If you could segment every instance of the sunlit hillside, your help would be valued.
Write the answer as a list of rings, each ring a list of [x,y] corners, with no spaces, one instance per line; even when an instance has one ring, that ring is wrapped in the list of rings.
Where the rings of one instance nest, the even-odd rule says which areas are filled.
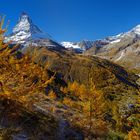
[[[62,48],[61,50],[52,48],[32,45],[21,51],[21,44],[11,45],[11,42],[5,43],[4,40],[4,33],[7,31],[2,28],[3,22],[3,18],[0,23],[0,127],[1,125],[0,134],[0,139],[5,140],[20,140],[20,136],[28,140],[97,140],[140,140],[140,100],[139,87],[136,82],[138,78],[135,74],[128,72],[122,67],[109,61],[96,57],[79,55]]]

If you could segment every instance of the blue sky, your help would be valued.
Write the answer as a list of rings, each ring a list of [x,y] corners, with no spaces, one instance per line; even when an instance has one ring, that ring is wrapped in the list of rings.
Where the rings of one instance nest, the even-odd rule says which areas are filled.
[[[49,33],[55,40],[60,41],[79,41],[83,39],[92,40],[99,39],[116,34],[127,31],[138,24],[140,24],[140,0],[0,0],[0,13],[4,13],[7,19],[10,19],[9,33],[11,29],[16,23],[21,12],[24,11],[28,13],[31,17],[35,24],[36,24],[43,30]]]

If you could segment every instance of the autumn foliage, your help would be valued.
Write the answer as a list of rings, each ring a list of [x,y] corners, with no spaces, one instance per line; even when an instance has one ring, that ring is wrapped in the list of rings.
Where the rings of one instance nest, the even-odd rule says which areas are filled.
[[[3,18],[0,23],[0,93],[8,98],[21,103],[24,107],[32,108],[34,104],[38,103],[42,104],[42,102],[52,103],[47,109],[54,115],[55,111],[62,112],[64,117],[75,127],[82,131],[85,136],[88,140],[91,140],[95,138],[104,138],[108,140],[122,137],[120,135],[121,134],[112,133],[112,131],[115,132],[115,131],[120,133],[123,129],[127,129],[124,126],[130,129],[124,131],[125,138],[129,140],[140,140],[139,130],[140,131],[139,119],[139,115],[132,116],[133,120],[129,115],[129,120],[123,120],[118,112],[118,105],[113,102],[116,96],[115,91],[111,86],[108,90],[110,89],[110,94],[105,94],[108,83],[103,81],[103,84],[96,86],[95,79],[99,77],[102,78],[98,80],[106,80],[106,71],[101,70],[103,76],[98,76],[101,74],[96,75],[94,80],[91,75],[88,80],[89,84],[88,85],[79,83],[75,80],[74,82],[69,82],[65,83],[60,77],[57,77],[57,72],[50,71],[47,65],[44,68],[43,66],[35,63],[33,58],[27,55],[23,54],[20,50],[20,45],[10,46],[9,43],[4,43],[4,34],[6,30],[2,28],[3,24]],[[117,88],[118,90],[122,91],[119,84]],[[34,58],[38,54],[34,51]],[[101,87],[104,87],[105,91],[100,90]],[[114,81],[114,75],[110,78]],[[64,82],[65,84],[60,83],[59,80]],[[108,116],[112,113],[115,116]],[[140,104],[138,98],[138,106]],[[106,114],[109,115],[105,118]],[[120,124],[123,122],[125,124]]]

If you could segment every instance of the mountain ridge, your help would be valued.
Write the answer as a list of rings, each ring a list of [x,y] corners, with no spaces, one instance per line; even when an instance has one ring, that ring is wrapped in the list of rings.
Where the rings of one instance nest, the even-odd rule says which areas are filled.
[[[30,41],[41,39],[43,40],[44,38],[44,40],[47,39],[52,40],[51,34],[50,36],[48,33],[47,33],[43,31],[36,25],[35,25],[30,17],[27,13],[23,12],[23,14],[22,12],[17,23],[13,29],[11,34],[6,37],[7,42],[8,41],[12,41],[14,43],[25,44]]]
[[[120,42],[121,38],[123,38],[125,36],[135,36],[133,37],[137,36],[139,39],[140,35],[140,24],[137,25],[128,31],[126,32],[122,32],[116,35],[106,37],[102,39],[88,40],[84,40],[88,42],[88,41],[94,44],[94,42],[98,41],[105,42],[103,43],[107,44],[111,43],[112,44]],[[78,46],[79,43],[83,41],[77,42],[70,42],[64,41],[60,43],[67,48],[71,47],[75,48],[72,44],[77,44],[77,48],[79,47],[80,48],[82,47]],[[91,47],[85,47],[86,49],[85,50],[89,49]],[[71,43],[71,45],[68,46],[67,43]]]
[[[63,140],[104,139],[123,139],[130,136],[135,128],[135,135],[139,134],[139,85],[137,84],[138,76],[113,62],[96,56],[89,56],[81,55],[71,52],[52,40],[48,39],[37,39],[26,47],[22,51],[18,50],[18,45],[11,47],[2,42],[0,45],[0,89],[1,95],[5,96],[6,98],[1,97],[0,105],[2,103],[1,114],[1,123],[5,122],[11,127],[15,130],[15,125],[22,130],[30,132],[25,137],[34,139],[45,140],[47,138],[51,140]],[[95,51],[94,49],[95,54],[103,52],[106,52],[100,47],[106,43],[105,41],[96,41],[94,45]],[[130,46],[130,43],[133,44],[133,37],[128,41],[124,42],[125,44],[112,52],[112,55]],[[26,111],[33,112],[31,116],[25,114],[22,108],[26,107]],[[20,102],[24,105],[19,108],[17,105],[13,106],[13,102]],[[11,120],[13,125],[6,121]],[[43,46],[40,42],[47,43]],[[38,117],[40,117],[39,122],[43,122],[38,124]],[[23,124],[23,127],[19,127],[19,124]],[[10,132],[6,130],[6,135]],[[3,110],[5,115],[3,117]],[[17,114],[19,110],[21,113]],[[16,133],[19,134],[20,130]],[[1,35],[4,32],[0,32]],[[9,136],[12,136],[11,132]]]
[[[15,43],[21,44],[27,47],[31,45],[36,46],[41,46],[58,49],[66,49],[72,51],[76,53],[81,53],[84,55],[95,55],[105,59],[107,59],[126,67],[130,66],[130,69],[140,69],[139,57],[140,51],[139,53],[140,47],[140,42],[139,44],[140,36],[140,25],[135,26],[135,27],[128,31],[114,36],[110,36],[103,39],[95,40],[94,41],[84,40],[77,42],[67,42],[65,41],[60,43],[54,40],[49,34],[45,33],[33,23],[28,14],[24,13],[22,13],[17,24],[14,28],[12,34],[5,38],[8,41],[12,40],[11,41]],[[127,64],[131,63],[131,65]]]

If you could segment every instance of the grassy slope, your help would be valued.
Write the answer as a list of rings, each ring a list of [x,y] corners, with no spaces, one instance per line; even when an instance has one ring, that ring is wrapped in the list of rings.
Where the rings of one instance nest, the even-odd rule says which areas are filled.
[[[73,54],[66,51],[62,51],[61,49],[61,52],[55,50],[51,50],[46,48],[41,47],[37,48],[31,47],[26,49],[25,53],[30,55],[33,60],[34,61],[44,67],[46,67],[55,72],[58,72],[61,77],[68,83],[69,82],[77,81],[78,83],[86,85],[88,89],[91,79],[95,85],[97,89],[103,92],[106,103],[108,110],[107,116],[111,115],[113,119],[112,122],[113,124],[113,120],[118,121],[126,115],[127,116],[125,119],[129,116],[131,116],[132,111],[129,107],[131,104],[135,106],[137,104],[137,100],[139,96],[138,93],[139,86],[136,83],[137,78],[138,80],[138,76],[136,76],[132,73],[128,72],[122,67],[106,60],[101,59],[97,57],[93,57],[78,55]]]
[[[127,107],[129,103],[135,104],[136,100],[138,87],[134,80],[138,79],[132,74],[126,72],[123,68],[108,61],[100,59],[96,57],[86,57],[78,55],[72,54],[62,50],[60,52],[53,50],[49,50],[41,47],[36,50],[28,50],[28,53],[35,54],[31,58],[22,56],[19,60],[20,53],[12,49],[7,49],[1,50],[0,57],[1,61],[0,62],[1,69],[0,70],[0,80],[3,85],[3,93],[13,100],[19,101],[23,103],[24,107],[31,107],[32,105],[36,105],[36,110],[42,113],[43,110],[43,114],[49,111],[49,112],[52,117],[57,119],[56,115],[57,116],[63,117],[69,121],[74,120],[70,123],[74,124],[78,116],[82,121],[83,115],[79,111],[81,110],[74,110],[65,106],[61,103],[56,101],[57,100],[48,101],[43,93],[47,94],[49,92],[45,89],[54,90],[59,100],[61,97],[66,95],[61,92],[60,87],[64,87],[68,84],[65,83],[76,81],[81,84],[85,84],[88,89],[90,82],[91,78],[93,82],[96,85],[97,89],[102,91],[106,100],[106,105],[108,109],[107,115],[112,115],[112,121],[115,120],[115,121],[119,120],[119,116],[116,114],[117,110],[120,115],[128,114],[129,110],[128,111]],[[42,108],[38,110],[38,106]],[[32,63],[31,59],[34,61]],[[39,64],[35,64],[35,62]],[[57,72],[57,74],[54,73]]]
[[[58,138],[60,134],[58,133],[67,133],[68,137],[75,139],[75,135],[81,135],[78,133],[74,132],[74,128],[70,128],[69,124],[65,129],[64,127],[64,132],[60,131],[61,120],[62,118],[66,119],[70,113],[75,113],[69,108],[64,106],[59,101],[57,104],[57,100],[48,99],[46,95],[53,90],[56,95],[56,99],[60,99],[65,95],[60,91],[60,87],[66,86],[66,83],[55,74],[55,73],[43,68],[31,61],[29,57],[22,55],[14,49],[10,49],[7,47],[0,50],[0,84],[1,82],[0,91],[0,104],[2,104],[2,108],[0,110],[1,116],[0,114],[1,119],[6,123],[6,129],[2,129],[1,136],[5,137],[9,135],[9,140],[10,140],[11,135],[20,133],[21,131],[26,132],[28,137],[32,137],[32,139],[44,139],[46,138],[54,140]],[[22,130],[15,131],[20,128]],[[5,123],[0,125],[5,126]],[[23,57],[19,58],[19,55]],[[28,131],[28,129],[31,130],[32,131]],[[5,112],[3,115],[3,111]]]
[[[5,127],[0,132],[1,139],[12,140],[11,136],[18,131],[23,132],[27,132],[28,138],[35,140],[36,139],[46,139],[46,137],[51,140],[60,139],[78,139],[82,139],[81,132],[77,134],[75,130],[75,127],[82,131],[86,136],[90,137],[89,139],[97,138],[106,139],[108,136],[108,139],[121,138],[117,136],[113,136],[109,134],[108,128],[117,132],[120,131],[126,133],[137,126],[137,120],[129,127],[127,118],[131,119],[132,114],[132,119],[136,119],[135,116],[139,113],[136,108],[138,96],[138,87],[136,83],[137,77],[132,74],[127,72],[121,67],[108,61],[100,59],[96,57],[86,57],[70,53],[65,50],[48,49],[44,47],[31,47],[24,51],[32,57],[22,55],[20,52],[17,52],[18,47],[10,48],[5,44],[3,44],[3,34],[5,30],[0,29],[0,102],[0,111],[1,125]],[[80,99],[70,93],[72,86],[69,90],[69,83],[75,81],[86,86],[86,92],[91,91],[84,99]],[[83,108],[91,107],[93,102],[93,107],[97,109],[91,112],[83,112]],[[105,106],[105,114],[102,114],[103,118],[98,118],[96,115],[100,114],[101,110],[97,111],[101,106],[103,110]],[[100,92],[96,93],[96,91],[91,88],[94,84]],[[67,88],[66,94],[61,88]],[[100,95],[105,99],[99,100]],[[104,120],[109,121],[109,123],[104,123]],[[89,129],[92,123],[93,125],[92,129]],[[2,29],[3,20],[0,24]],[[70,125],[66,125],[69,121]],[[94,117],[90,114],[93,113]],[[82,92],[79,89],[78,92]],[[131,103],[131,107],[127,107],[130,105]]]

